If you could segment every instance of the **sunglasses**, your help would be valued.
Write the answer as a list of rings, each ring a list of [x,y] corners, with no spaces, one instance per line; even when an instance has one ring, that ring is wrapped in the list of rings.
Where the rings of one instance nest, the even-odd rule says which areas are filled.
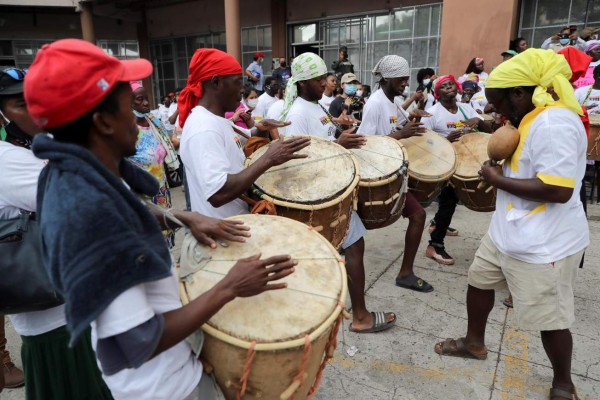
[[[10,67],[12,68],[7,68],[2,70],[0,72],[9,76],[13,79],[19,81],[23,80],[27,71],[27,69],[21,69]]]

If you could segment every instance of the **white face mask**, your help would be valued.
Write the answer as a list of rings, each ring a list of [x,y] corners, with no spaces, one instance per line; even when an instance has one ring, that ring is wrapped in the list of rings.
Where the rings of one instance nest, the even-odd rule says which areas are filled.
[[[358,97],[362,97],[363,93],[363,90],[357,90],[355,95]]]
[[[422,84],[423,82],[423,86],[428,86],[430,84],[431,80],[429,79],[423,79]]]
[[[252,99],[247,100],[247,104],[250,108],[254,108],[256,107],[258,103],[258,99],[256,98]]]

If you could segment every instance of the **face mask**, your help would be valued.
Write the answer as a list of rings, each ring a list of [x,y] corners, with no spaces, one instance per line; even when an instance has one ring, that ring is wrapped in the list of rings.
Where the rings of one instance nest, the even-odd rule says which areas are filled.
[[[149,113],[141,113],[135,110],[132,110],[135,116],[140,118],[144,117],[148,117],[149,115]]]
[[[358,97],[362,97],[363,95],[363,90],[357,90],[356,92],[356,96]]]
[[[258,99],[256,98],[252,99],[247,100],[247,104],[250,108],[254,108],[256,107],[258,103]]]
[[[280,62],[280,67],[285,68],[286,66],[286,62],[282,62],[281,64]]]
[[[423,79],[422,84],[423,82],[423,86],[428,86],[431,82],[431,80],[429,79]]]
[[[570,39],[566,38],[566,39],[561,38],[559,41],[560,44],[564,46],[564,45],[568,45],[570,43]]]
[[[357,85],[351,84],[346,84],[344,88],[345,95],[346,94],[350,96],[354,96],[356,94],[357,90]]]

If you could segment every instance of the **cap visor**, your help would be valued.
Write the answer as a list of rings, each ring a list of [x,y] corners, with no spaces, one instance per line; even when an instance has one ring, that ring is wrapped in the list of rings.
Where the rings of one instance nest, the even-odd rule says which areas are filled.
[[[8,95],[19,94],[24,93],[24,88],[23,81],[18,81],[20,82],[14,82],[9,85],[10,86],[4,87],[0,84],[0,95]]]
[[[152,74],[153,68],[152,64],[148,60],[144,59],[136,59],[134,60],[122,60],[120,61],[123,66],[123,71],[122,75],[119,80],[122,82],[126,82],[134,80],[138,80],[146,78]]]

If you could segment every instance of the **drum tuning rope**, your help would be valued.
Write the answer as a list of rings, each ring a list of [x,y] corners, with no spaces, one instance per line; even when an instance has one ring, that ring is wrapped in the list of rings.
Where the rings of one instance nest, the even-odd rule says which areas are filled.
[[[252,341],[250,346],[248,350],[248,354],[246,363],[245,363],[242,376],[240,380],[241,387],[240,391],[237,396],[237,400],[241,400],[241,398],[245,395],[249,376],[250,374],[251,365],[254,359],[255,355],[255,351],[256,341]]]

